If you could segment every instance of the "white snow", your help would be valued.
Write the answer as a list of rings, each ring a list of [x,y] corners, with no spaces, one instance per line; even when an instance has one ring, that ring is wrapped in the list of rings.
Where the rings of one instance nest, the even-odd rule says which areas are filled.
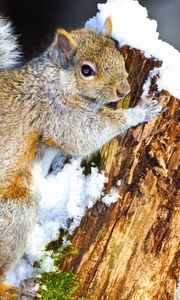
[[[149,75],[143,86],[143,91],[141,95],[141,99],[144,99],[148,97],[149,90],[151,85],[151,81],[154,76],[158,75],[159,71],[159,68],[155,68],[149,72]]]
[[[176,292],[176,300],[180,300],[180,277],[179,280]]]
[[[98,4],[99,11],[95,17],[86,22],[86,27],[95,29],[97,32],[101,32],[104,24],[107,17],[111,16],[113,26],[112,37],[118,41],[120,47],[127,44],[131,47],[139,49],[148,57],[152,56],[163,61],[163,65],[159,69],[159,73],[158,88],[160,92],[163,89],[168,91],[176,98],[180,99],[180,86],[178,78],[179,78],[180,62],[180,53],[175,48],[159,39],[158,38],[159,34],[157,31],[157,22],[148,18],[147,9],[139,4],[138,1],[132,0],[110,0],[104,4]]]
[[[116,202],[118,198],[118,191],[114,186],[112,189],[111,187],[110,193],[105,195],[102,199],[102,201],[107,205],[105,206],[110,206],[111,204]]]
[[[33,265],[35,261],[41,260],[41,266],[42,270],[48,272],[54,270],[54,263],[50,254],[44,251],[45,247],[50,241],[55,240],[58,236],[60,228],[68,229],[71,234],[80,223],[82,218],[87,210],[93,206],[96,201],[100,198],[103,192],[104,185],[107,181],[107,177],[102,173],[98,172],[97,167],[91,167],[91,174],[86,176],[83,173],[84,170],[81,166],[81,158],[74,158],[67,164],[63,165],[63,159],[59,155],[59,159],[55,167],[55,172],[44,178],[45,172],[39,168],[41,164],[36,167],[36,178],[38,185],[36,192],[39,194],[38,207],[38,221],[30,237],[27,249],[25,254],[14,269],[8,273],[6,280],[13,285],[18,285],[21,280],[31,277],[36,274],[37,269],[33,269]],[[116,189],[110,191],[109,197],[107,194],[103,199],[107,206],[108,206],[118,200],[118,196]],[[73,220],[68,227],[68,219]],[[43,164],[48,164],[47,159],[45,159]],[[68,244],[68,241],[64,239],[64,244]],[[57,174],[57,169],[59,166],[59,171]],[[53,152],[49,153],[53,155]]]
[[[180,276],[179,279],[177,290],[176,293],[177,299],[175,300],[180,300]]]

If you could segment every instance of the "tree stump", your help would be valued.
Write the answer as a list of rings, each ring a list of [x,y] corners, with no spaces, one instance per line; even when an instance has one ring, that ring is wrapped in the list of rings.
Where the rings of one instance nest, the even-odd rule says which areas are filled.
[[[100,153],[99,167],[105,171],[109,178],[105,189],[107,194],[112,187],[117,187],[119,196],[117,202],[108,207],[100,201],[89,210],[74,234],[70,239],[72,243],[72,250],[79,250],[78,255],[67,256],[59,268],[63,271],[74,271],[81,284],[80,288],[76,294],[75,299],[82,297],[93,300],[173,300],[175,296],[180,266],[180,200],[178,187],[179,181],[180,142],[178,138],[180,131],[178,120],[179,101],[165,91],[158,93],[156,83],[157,77],[153,77],[151,82],[150,95],[160,96],[166,95],[165,105],[169,108],[155,120],[147,124],[140,125],[128,131],[123,137],[114,139],[103,147]],[[129,82],[131,86],[131,95],[118,105],[125,107],[136,104],[141,96],[143,84],[148,77],[149,71],[161,65],[161,62],[153,58],[148,59],[138,50],[124,46],[121,51],[125,58],[127,71],[129,72]],[[122,185],[117,186],[120,179]]]

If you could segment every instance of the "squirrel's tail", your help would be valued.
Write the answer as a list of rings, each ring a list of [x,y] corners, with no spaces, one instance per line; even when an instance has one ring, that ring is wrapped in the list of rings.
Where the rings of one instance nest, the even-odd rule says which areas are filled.
[[[13,30],[10,22],[4,18],[0,16],[0,70],[11,68],[16,66],[18,63],[20,59],[20,51],[19,51],[16,38],[13,32]]]

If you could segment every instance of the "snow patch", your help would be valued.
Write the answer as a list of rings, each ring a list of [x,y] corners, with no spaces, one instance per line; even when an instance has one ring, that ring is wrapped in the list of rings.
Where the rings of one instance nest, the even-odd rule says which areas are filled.
[[[115,203],[118,199],[118,192],[117,188],[113,187],[114,188],[111,188],[110,192],[107,194],[102,198],[102,202],[106,204],[108,206],[109,206],[113,203]]]
[[[45,165],[49,168],[50,160],[56,152],[50,150],[47,154],[46,158],[38,164],[35,164],[33,173],[35,178],[36,184],[33,185],[33,189],[38,195],[38,221],[29,239],[29,242],[24,256],[13,270],[8,273],[6,280],[13,285],[18,285],[20,281],[34,276],[38,271],[32,267],[35,261],[41,261],[41,270],[48,272],[54,270],[54,262],[49,253],[45,252],[45,246],[50,242],[58,237],[60,228],[67,230],[71,233],[79,226],[82,218],[88,209],[92,207],[99,198],[100,198],[104,188],[104,184],[107,182],[107,178],[104,174],[99,172],[97,167],[91,167],[91,174],[86,176],[83,172],[85,170],[81,166],[82,159],[73,157],[69,163],[64,164],[64,157],[58,156],[58,160],[54,164],[55,169],[50,175],[46,176]],[[103,198],[103,202],[108,206],[118,200],[117,193],[112,189],[108,198],[108,194]],[[65,238],[64,245],[68,245],[68,241]],[[57,172],[57,168],[59,168],[59,172]]]
[[[176,292],[178,293],[176,293],[177,299],[175,300],[180,300],[180,276],[179,278],[177,290]]]
[[[143,86],[143,91],[141,97],[142,100],[146,98],[148,98],[149,94],[149,91],[151,86],[151,82],[154,76],[158,76],[159,72],[159,68],[155,68],[149,72],[149,75],[146,81]]]

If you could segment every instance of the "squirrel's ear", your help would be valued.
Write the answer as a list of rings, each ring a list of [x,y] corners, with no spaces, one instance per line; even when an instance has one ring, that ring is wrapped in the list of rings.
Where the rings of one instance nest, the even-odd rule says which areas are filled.
[[[66,30],[62,29],[57,29],[56,36],[54,44],[55,46],[58,50],[61,60],[64,64],[67,64],[69,61],[71,57],[74,53],[75,52],[77,47],[75,42],[71,36]]]
[[[102,30],[102,34],[106,36],[111,37],[112,31],[112,18],[110,17],[108,17],[105,22],[104,26]]]

